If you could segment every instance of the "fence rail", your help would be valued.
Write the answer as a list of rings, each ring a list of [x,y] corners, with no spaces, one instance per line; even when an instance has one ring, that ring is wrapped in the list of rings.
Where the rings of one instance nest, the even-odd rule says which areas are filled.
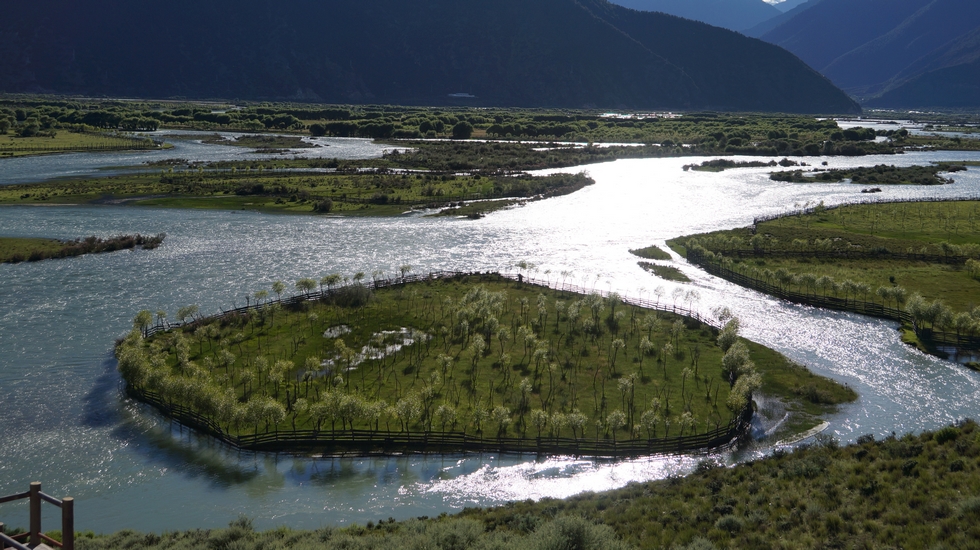
[[[41,492],[41,482],[31,482],[29,491],[8,496],[0,497],[0,503],[4,503],[28,498],[30,509],[30,528],[28,532],[17,535],[9,536],[4,533],[4,524],[0,522],[0,550],[10,547],[20,550],[28,550],[41,544],[42,539],[47,542],[65,550],[74,550],[74,500],[71,496],[58,499]],[[62,512],[62,523],[61,528],[62,538],[60,542],[44,534],[41,527],[41,505],[42,501],[58,507]]]
[[[429,431],[423,432],[403,432],[359,430],[291,430],[239,435],[230,434],[214,421],[182,405],[165,402],[156,394],[129,385],[127,389],[133,397],[156,408],[166,416],[186,426],[204,432],[229,445],[242,450],[284,452],[314,452],[326,454],[386,455],[396,453],[494,452],[532,454],[569,454],[581,456],[616,457],[695,452],[727,447],[731,445],[748,430],[752,413],[751,405],[724,426],[699,434],[670,437],[611,441],[583,436],[579,438],[535,437],[485,437],[478,435]]]

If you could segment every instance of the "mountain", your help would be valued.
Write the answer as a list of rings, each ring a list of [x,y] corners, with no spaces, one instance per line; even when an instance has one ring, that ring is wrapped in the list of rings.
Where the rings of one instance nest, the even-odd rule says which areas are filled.
[[[784,0],[784,1],[777,3],[770,4],[777,9],[782,12],[785,13],[807,2],[809,0]]]
[[[857,105],[827,80],[781,48],[719,28],[663,14],[632,11],[600,0],[429,0],[420,3],[391,0],[293,0],[287,3],[270,0],[173,0],[164,12],[154,4],[121,0],[7,0],[0,23],[0,89],[9,92],[45,92],[144,97],[283,99],[341,103],[455,104],[527,107],[595,107],[645,109],[701,109],[839,113],[858,111]]]
[[[978,67],[973,63],[980,55],[980,3],[975,0],[822,0],[762,35],[761,39],[788,49],[846,91],[870,104],[881,105],[877,98],[887,96],[889,106],[918,107],[965,106],[963,102],[980,107],[980,94],[974,94],[971,100],[968,92],[979,75],[971,73]],[[949,86],[928,84],[929,80],[954,78]],[[906,86],[912,86],[900,94],[897,90]]]
[[[660,12],[707,23],[711,25],[738,31],[751,27],[780,14],[780,10],[761,0],[613,0],[614,4],[641,11]]]
[[[781,25],[789,21],[801,13],[821,2],[823,0],[804,0],[793,6],[787,6],[787,10],[776,16],[766,20],[752,27],[743,30],[742,33],[748,36],[759,38],[769,32]],[[785,4],[790,4],[791,0],[775,6],[779,7]]]

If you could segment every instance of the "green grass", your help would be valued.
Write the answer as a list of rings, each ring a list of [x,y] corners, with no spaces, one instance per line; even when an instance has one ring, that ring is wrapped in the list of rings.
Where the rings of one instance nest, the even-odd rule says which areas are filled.
[[[227,529],[197,529],[150,535],[127,530],[107,535],[86,534],[76,540],[79,550],[121,550],[129,548],[189,550],[231,547],[249,550],[265,548],[326,549],[424,548],[531,549],[577,548],[583,550],[601,550],[622,548],[700,550],[736,548],[805,549],[840,548],[972,548],[980,537],[980,465],[980,430],[972,420],[932,432],[881,439],[862,435],[857,443],[842,447],[830,438],[817,436],[817,442],[724,469],[706,459],[688,476],[631,484],[621,489],[577,495],[567,499],[514,502],[491,508],[467,508],[457,515],[399,521],[387,520],[340,528],[326,527],[310,532],[283,527],[257,533],[246,516],[233,521]]]
[[[677,268],[672,266],[666,266],[655,264],[648,262],[638,262],[638,265],[645,270],[663,279],[680,282],[690,282],[691,280]]]
[[[670,254],[655,245],[653,245],[639,249],[631,249],[630,253],[642,258],[656,260],[671,260],[672,258]]]
[[[965,166],[946,163],[938,163],[930,166],[918,166],[900,167],[884,165],[846,169],[817,169],[806,171],[801,170],[774,172],[770,174],[770,179],[777,181],[799,183],[828,182],[841,182],[848,180],[855,184],[882,185],[940,185],[954,183],[953,178],[940,176],[939,173],[953,173],[966,170]]]
[[[716,345],[717,330],[671,314],[643,310],[612,299],[564,293],[490,276],[427,281],[373,292],[368,302],[350,307],[341,303],[364,299],[370,292],[356,285],[348,288],[337,301],[309,301],[287,311],[264,308],[258,313],[205,321],[143,340],[132,334],[117,351],[123,376],[129,381],[215,418],[231,434],[311,428],[474,433],[490,438],[546,435],[624,440],[701,433],[726,425],[734,415],[726,404],[731,388],[721,372],[722,350]],[[810,416],[820,412],[806,406],[807,395],[796,391],[814,383],[836,404],[856,397],[790,363],[778,353],[758,345],[748,349],[762,376],[763,384]],[[357,362],[356,352],[382,338],[383,331],[398,331],[404,328],[417,332],[414,343],[387,357]],[[611,430],[608,423],[614,410],[624,413],[623,426]],[[341,326],[349,327],[348,334],[326,333]],[[394,344],[398,337],[388,334],[386,344]]]
[[[135,174],[80,180],[65,180],[0,187],[0,204],[75,204],[111,202],[154,207],[241,210],[290,213],[328,213],[358,215],[397,215],[413,208],[439,208],[451,202],[493,197],[532,200],[570,193],[594,182],[583,174],[560,174],[537,177],[525,175],[503,176],[416,174],[412,175],[337,173],[321,174],[273,172],[258,168],[216,172],[200,170],[173,171],[172,167]],[[475,206],[478,210],[491,211],[487,206]]]
[[[60,241],[55,239],[33,238],[22,238],[0,237],[0,263],[4,263],[16,261],[24,261],[33,255],[38,254],[47,255],[56,253],[63,248],[64,244]]]
[[[75,151],[125,150],[137,148],[142,149],[151,148],[147,142],[127,137],[96,133],[80,133],[61,130],[55,132],[54,136],[19,137],[12,134],[0,135],[0,158],[26,156]]]

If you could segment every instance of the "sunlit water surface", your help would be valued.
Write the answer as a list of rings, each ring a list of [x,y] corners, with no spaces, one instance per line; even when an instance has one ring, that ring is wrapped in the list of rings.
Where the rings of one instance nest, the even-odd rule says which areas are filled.
[[[115,206],[0,208],[0,234],[68,238],[126,233],[169,234],[161,249],[0,266],[0,396],[0,495],[24,491],[29,480],[43,480],[46,493],[77,497],[77,527],[105,531],[127,528],[156,531],[180,528],[222,526],[242,512],[254,518],[258,527],[285,525],[304,528],[425,515],[528,498],[560,497],[688,472],[703,456],[659,457],[619,461],[479,455],[346,459],[317,459],[235,452],[166,421],[147,408],[124,398],[111,354],[112,341],[125,333],[138,309],[175,311],[186,304],[199,304],[206,313],[245,303],[245,296],[276,281],[380,269],[390,273],[407,263],[417,272],[446,269],[509,270],[521,259],[538,264],[537,277],[558,280],[560,271],[573,271],[568,283],[650,299],[659,285],[668,297],[675,285],[642,271],[627,250],[684,234],[747,225],[754,216],[783,212],[810,201],[831,204],[868,198],[850,184],[801,185],[771,182],[765,169],[740,169],[717,173],[685,172],[680,166],[705,159],[623,160],[586,167],[597,183],[571,195],[531,204],[474,221],[412,216],[381,219],[281,216],[242,212],[179,211]],[[725,304],[743,319],[744,334],[856,389],[861,398],[831,417],[828,433],[846,442],[866,433],[881,435],[929,429],[978,413],[980,377],[960,366],[923,355],[899,343],[894,323],[784,303],[710,276],[678,259],[701,298],[695,306],[704,312]],[[939,187],[888,187],[874,198],[980,195],[978,171],[955,173],[956,184]],[[838,166],[923,163],[934,160],[980,160],[976,153],[918,153],[899,156],[808,160]],[[26,525],[26,507],[7,503],[0,508],[0,519],[11,525]],[[766,446],[713,457],[727,463],[761,455]]]

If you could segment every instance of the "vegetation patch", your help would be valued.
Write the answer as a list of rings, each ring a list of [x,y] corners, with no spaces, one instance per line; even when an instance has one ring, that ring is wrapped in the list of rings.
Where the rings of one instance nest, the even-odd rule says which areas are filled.
[[[93,236],[72,241],[62,241],[51,239],[0,237],[0,263],[17,263],[25,261],[31,262],[54,258],[63,258],[95,253],[101,253],[134,248],[151,249],[157,248],[164,241],[165,233],[154,236],[145,236],[137,234],[112,237],[104,239]]]
[[[632,249],[628,252],[642,258],[656,260],[667,261],[672,259],[671,255],[656,245],[652,245],[647,247],[638,249]]]
[[[455,515],[397,521],[383,519],[363,525],[307,531],[280,528],[258,533],[245,516],[232,522],[227,529],[169,531],[161,535],[124,530],[110,535],[84,534],[75,540],[80,550],[155,549],[174,548],[205,549],[226,547],[230,541],[243,550],[277,547],[305,548],[381,548],[398,547],[534,549],[570,548],[603,550],[625,548],[675,548],[685,550],[733,548],[822,548],[829,547],[967,548],[980,538],[980,499],[971,488],[980,486],[980,432],[975,422],[968,420],[931,432],[878,439],[871,435],[861,436],[855,444],[842,447],[830,437],[817,436],[815,442],[726,469],[706,459],[689,476],[632,484],[618,490],[583,494],[560,500],[521,501],[491,508],[468,508]]]
[[[770,174],[770,179],[775,181],[799,183],[828,182],[842,182],[848,180],[855,184],[906,185],[935,185],[950,184],[954,182],[952,178],[942,177],[939,173],[952,173],[966,170],[965,166],[958,164],[939,163],[931,166],[920,166],[900,167],[884,165],[846,169],[840,169],[801,171],[803,170],[774,172]]]
[[[584,174],[557,174],[537,177],[528,175],[494,176],[442,174],[395,174],[384,171],[373,173],[346,172],[314,174],[306,172],[284,172],[267,170],[261,165],[240,170],[174,169],[173,165],[154,172],[80,180],[60,180],[34,184],[0,186],[0,204],[91,203],[108,202],[157,207],[223,209],[312,214],[397,215],[413,208],[439,208],[455,201],[492,198],[515,199],[539,199],[571,193],[595,182]]]
[[[638,265],[645,270],[663,279],[680,282],[690,282],[690,280],[685,274],[675,267],[656,264],[649,262],[638,262]]]
[[[792,161],[786,158],[778,162],[774,160],[768,161],[738,161],[730,159],[715,159],[704,161],[699,164],[689,164],[682,167],[684,171],[692,170],[696,171],[715,172],[720,172],[728,169],[737,168],[771,167],[780,166],[784,167],[797,166],[808,166],[805,162]]]
[[[401,285],[406,270],[391,284],[378,272],[373,283],[365,286],[359,273],[344,287],[338,275],[296,281],[303,295],[287,301],[267,301],[269,291],[256,291],[257,308],[247,308],[218,318],[192,319],[197,308],[187,307],[176,315],[184,325],[148,336],[154,315],[141,311],[135,321],[136,329],[116,347],[120,370],[131,387],[165,407],[181,407],[198,415],[211,431],[238,444],[263,441],[266,448],[287,447],[290,435],[327,441],[367,434],[425,436],[430,440],[469,436],[490,445],[502,441],[532,449],[546,444],[583,449],[617,446],[645,448],[650,442],[724,431],[745,409],[752,391],[775,377],[791,376],[803,386],[805,369],[791,368],[780,354],[737,338],[738,322],[730,319],[723,332],[679,315],[627,305],[618,296],[576,295],[487,275],[431,279]],[[286,287],[278,282],[272,289],[278,298]]]
[[[259,134],[249,134],[243,135],[233,138],[226,138],[218,134],[214,134],[206,137],[201,141],[204,143],[222,145],[228,145],[262,150],[269,149],[286,149],[309,148],[316,147],[316,144],[304,140],[303,136],[295,135],[285,135],[273,134],[269,135]]]
[[[945,201],[854,205],[825,210],[820,204],[814,210],[758,223],[754,227],[679,238],[670,243],[692,260],[735,282],[798,301],[900,320],[917,334],[916,345],[941,355],[935,348],[939,343],[976,349],[980,326],[980,240],[977,232],[980,221],[980,201]]]

